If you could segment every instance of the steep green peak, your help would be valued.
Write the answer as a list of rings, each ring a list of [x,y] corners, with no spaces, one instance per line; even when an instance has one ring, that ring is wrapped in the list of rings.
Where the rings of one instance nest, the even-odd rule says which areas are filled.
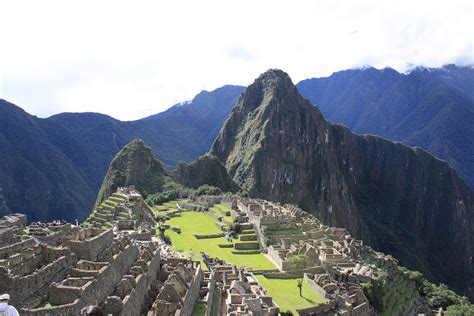
[[[159,160],[153,154],[152,149],[145,144],[142,139],[135,139],[123,147],[111,162],[109,169],[100,189],[96,203],[97,206],[108,196],[114,192],[120,187],[135,185],[138,191],[145,197],[149,194],[159,192],[166,181],[170,180],[166,171]]]

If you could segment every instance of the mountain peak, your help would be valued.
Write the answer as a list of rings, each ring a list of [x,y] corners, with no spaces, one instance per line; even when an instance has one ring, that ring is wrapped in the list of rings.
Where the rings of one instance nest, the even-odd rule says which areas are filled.
[[[117,187],[133,185],[145,196],[151,193],[158,192],[166,181],[168,175],[159,160],[155,158],[151,149],[140,139],[134,139],[126,145],[120,150],[112,161],[103,182],[97,198],[96,205],[98,205],[111,194],[116,191]]]
[[[253,84],[261,85],[265,90],[270,89],[281,89],[285,90],[294,88],[294,85],[291,79],[287,73],[281,70],[277,69],[269,69],[258,77]]]

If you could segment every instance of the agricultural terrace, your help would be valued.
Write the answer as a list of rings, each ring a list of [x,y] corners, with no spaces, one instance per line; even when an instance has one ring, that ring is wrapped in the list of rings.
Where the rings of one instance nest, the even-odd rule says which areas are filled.
[[[198,239],[193,235],[205,235],[220,234],[223,232],[216,227],[217,220],[204,212],[187,211],[181,213],[181,216],[173,217],[165,222],[168,226],[182,229],[180,234],[168,229],[165,234],[169,236],[176,252],[191,257],[195,260],[201,260],[201,251],[212,257],[216,257],[240,267],[244,267],[255,270],[273,270],[277,268],[261,253],[241,254],[236,254],[234,248],[223,248],[218,245],[231,246],[233,244],[222,237],[203,239]],[[239,253],[245,253],[244,250]]]
[[[296,309],[308,308],[326,302],[326,299],[319,294],[307,285],[306,282],[302,282],[302,291],[300,296],[298,287],[297,286],[298,279],[269,279],[262,275],[256,275],[257,279],[262,286],[266,289],[273,299],[278,305],[281,311],[292,311],[296,316],[297,314]]]

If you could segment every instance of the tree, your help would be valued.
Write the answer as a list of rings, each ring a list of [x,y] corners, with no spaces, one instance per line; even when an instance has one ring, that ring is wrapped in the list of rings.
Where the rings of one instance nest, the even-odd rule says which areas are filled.
[[[302,295],[302,289],[303,283],[301,279],[298,279],[297,282],[297,286],[299,289],[299,293],[301,297]]]

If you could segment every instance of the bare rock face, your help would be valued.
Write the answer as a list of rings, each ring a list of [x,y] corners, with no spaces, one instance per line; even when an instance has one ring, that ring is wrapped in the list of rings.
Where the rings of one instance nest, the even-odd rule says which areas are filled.
[[[443,282],[464,293],[472,294],[469,289],[473,282],[474,271],[471,260],[474,250],[473,233],[474,193],[448,164],[435,158],[421,149],[415,149],[377,137],[355,135],[345,127],[328,123],[317,109],[301,96],[286,73],[279,70],[269,70],[260,76],[241,96],[214,143],[210,152],[223,162],[233,179],[252,196],[276,201],[294,203],[319,217],[325,224],[345,227],[354,235],[364,240],[375,248],[393,255],[409,268],[422,271],[432,281]]]

